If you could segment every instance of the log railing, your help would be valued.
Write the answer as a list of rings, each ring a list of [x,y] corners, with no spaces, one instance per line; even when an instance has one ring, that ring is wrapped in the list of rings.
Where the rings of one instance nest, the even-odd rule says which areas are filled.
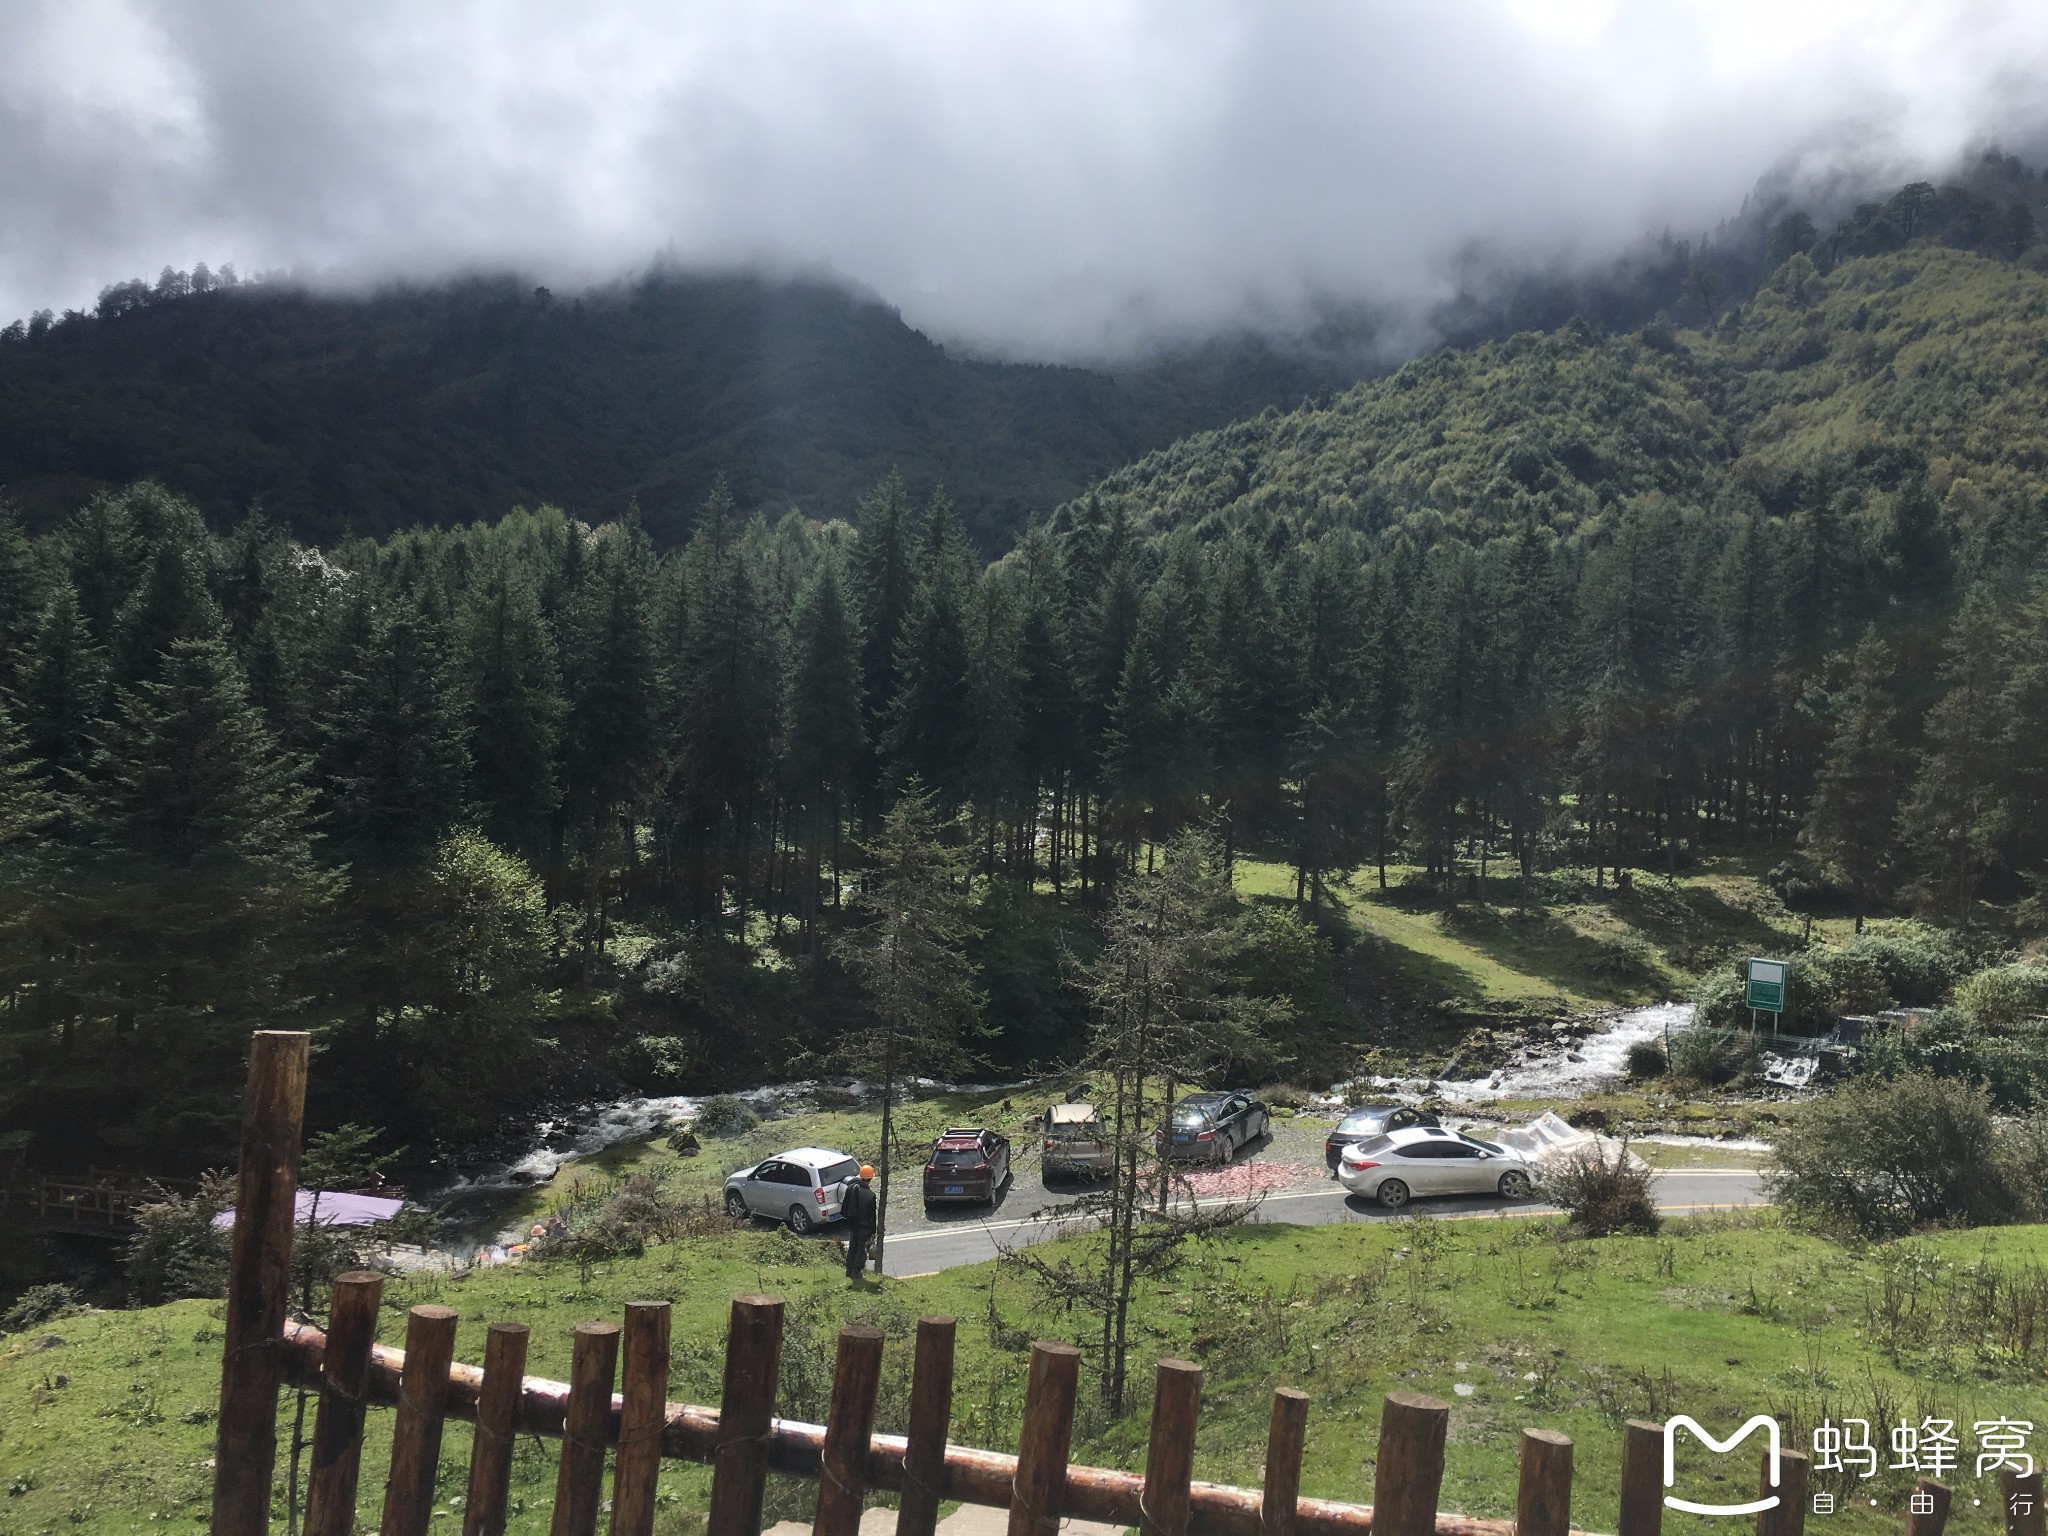
[[[527,1329],[507,1322],[490,1326],[482,1369],[454,1361],[455,1312],[428,1304],[410,1309],[403,1352],[374,1342],[384,1279],[367,1271],[339,1277],[327,1329],[284,1320],[307,1037],[261,1032],[252,1051],[228,1310],[213,1524],[217,1536],[261,1536],[267,1529],[278,1393],[285,1382],[318,1394],[305,1516],[308,1536],[344,1536],[353,1529],[366,1409],[383,1404],[397,1409],[382,1512],[382,1536],[427,1536],[445,1420],[473,1423],[463,1536],[498,1536],[507,1527],[513,1438],[524,1432],[561,1442],[550,1536],[594,1536],[611,1460],[611,1536],[652,1536],[657,1480],[665,1459],[713,1467],[706,1536],[759,1536],[769,1472],[819,1481],[813,1536],[855,1536],[870,1493],[897,1495],[896,1536],[932,1536],[944,1500],[1008,1510],[1008,1536],[1055,1536],[1067,1516],[1126,1526],[1156,1536],[1571,1536],[1573,1445],[1563,1434],[1524,1430],[1513,1523],[1439,1511],[1449,1405],[1399,1390],[1383,1401],[1371,1506],[1299,1496],[1309,1399],[1286,1387],[1273,1394],[1262,1490],[1193,1479],[1203,1372],[1192,1362],[1160,1361],[1143,1473],[1070,1464],[1080,1353],[1062,1342],[1032,1345],[1018,1455],[951,1443],[955,1321],[935,1316],[918,1321],[906,1435],[872,1432],[885,1340],[872,1328],[842,1329],[825,1425],[775,1418],[785,1310],[780,1298],[743,1294],[732,1301],[718,1408],[666,1402],[670,1316],[667,1302],[629,1303],[622,1326],[592,1322],[576,1328],[569,1383],[525,1376]],[[1623,1434],[1618,1536],[1662,1536],[1661,1427],[1630,1421]],[[1757,1517],[1757,1536],[1803,1536],[1806,1458],[1783,1454],[1779,1507]],[[1949,1491],[1927,1482],[1934,1498],[1908,1521],[1908,1536],[1942,1536]],[[2044,1536],[2038,1519],[2008,1519],[2008,1536]]]

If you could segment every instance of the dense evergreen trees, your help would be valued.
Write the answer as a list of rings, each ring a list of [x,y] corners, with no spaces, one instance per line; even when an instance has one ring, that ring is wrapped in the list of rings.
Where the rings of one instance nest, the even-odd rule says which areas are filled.
[[[1730,392],[1764,391],[1782,436],[1732,465],[1704,396],[1619,387],[1666,356],[1635,340],[1563,334],[1500,348],[1482,379],[1472,356],[1429,359],[1353,403],[1355,437],[1337,445],[1321,412],[1248,424],[1272,475],[1285,497],[1238,497],[1185,520],[1144,476],[1058,509],[993,566],[977,561],[945,496],[914,504],[892,475],[861,504],[859,524],[765,519],[714,488],[686,546],[659,551],[631,521],[590,526],[551,509],[314,551],[254,522],[222,535],[155,486],[93,498],[59,531],[32,537],[0,518],[0,1133],[91,1126],[106,1148],[188,1163],[222,1153],[237,1040],[252,1021],[304,1020],[321,1029],[327,1078],[361,1088],[402,1135],[480,1114],[530,1058],[543,1020],[630,940],[647,995],[701,1000],[736,977],[788,974],[818,1029],[860,1027],[837,933],[873,922],[876,835],[910,784],[929,794],[964,896],[984,904],[977,955],[1017,954],[1048,897],[1098,912],[1180,832],[1207,825],[1225,865],[1247,851],[1292,864],[1296,899],[1312,912],[1358,867],[1408,861],[1450,902],[1488,873],[1675,868],[1712,846],[1803,845],[1859,913],[1911,902],[1958,925],[2027,912],[2048,872],[2048,607],[2040,494],[1998,427],[1944,458],[1870,414],[1884,404],[1848,364],[1728,375]],[[1804,310],[1760,300],[1731,345],[1777,355],[1764,330],[1819,315],[1829,357],[1855,355],[1858,305],[1918,325],[1955,272],[1839,266]],[[1620,480],[1534,417],[1583,391],[1615,410],[1609,442],[1630,437],[1630,411],[1701,435],[1677,453],[1640,443]],[[1468,412],[1531,408],[1484,446],[1453,410],[1435,447],[1410,443],[1418,391]],[[1373,461],[1357,492],[1419,499],[1366,516],[1318,481],[1341,450]],[[702,1062],[699,1044],[652,1027],[661,1060]],[[1499,460],[1495,481],[1460,479],[1484,448]],[[992,1008],[1030,991],[984,974]],[[1823,431],[1821,404],[1846,394],[1854,407]],[[1945,354],[1922,347],[1921,386]]]

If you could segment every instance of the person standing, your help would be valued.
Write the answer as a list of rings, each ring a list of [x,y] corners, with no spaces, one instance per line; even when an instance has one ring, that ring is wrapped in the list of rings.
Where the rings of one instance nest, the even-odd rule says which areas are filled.
[[[846,1275],[849,1280],[859,1279],[867,1264],[869,1244],[877,1227],[878,1201],[870,1185],[875,1172],[870,1164],[859,1167],[857,1179],[848,1182],[841,1195],[841,1212],[850,1229],[846,1257]]]

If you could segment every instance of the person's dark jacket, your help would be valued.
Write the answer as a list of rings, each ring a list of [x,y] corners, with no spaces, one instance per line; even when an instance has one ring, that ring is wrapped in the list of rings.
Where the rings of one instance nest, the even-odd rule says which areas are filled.
[[[855,1229],[873,1229],[877,1222],[878,1203],[875,1194],[864,1180],[849,1180],[842,1192],[840,1202],[842,1216]]]

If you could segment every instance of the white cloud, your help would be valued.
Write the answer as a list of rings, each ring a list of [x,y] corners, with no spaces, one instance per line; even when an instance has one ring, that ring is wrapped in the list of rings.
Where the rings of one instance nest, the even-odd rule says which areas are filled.
[[[1600,254],[1658,226],[1694,233],[1733,208],[1762,172],[1792,160],[1822,170],[1846,151],[1898,167],[1935,165],[1982,138],[2028,132],[2048,67],[2048,7],[1967,0],[1442,0],[1425,6],[1278,0],[1030,0],[580,4],[285,0],[28,0],[0,10],[0,314],[88,301],[103,282],[202,259],[259,267],[302,264],[357,278],[513,262],[560,280],[605,274],[669,247],[686,260],[823,266],[870,285],[934,332],[1033,355],[1087,352],[1152,331],[1294,315],[1317,296],[1423,302],[1439,292],[1445,255],[1478,238],[1542,253]]]

